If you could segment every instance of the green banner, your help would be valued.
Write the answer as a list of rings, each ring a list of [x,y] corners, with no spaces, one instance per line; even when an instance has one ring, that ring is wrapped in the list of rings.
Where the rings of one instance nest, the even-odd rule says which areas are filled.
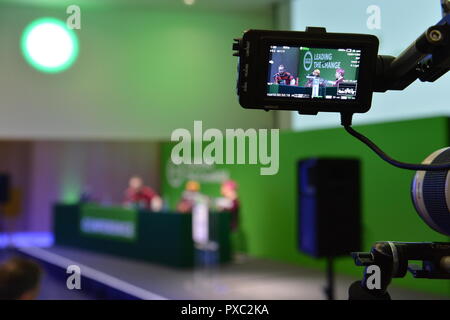
[[[320,77],[326,80],[331,81],[336,80],[335,76],[336,70],[341,68],[345,70],[345,80],[357,80],[357,68],[354,66],[359,64],[359,59],[357,59],[353,52],[341,51],[334,49],[310,48],[302,47],[300,50],[300,60],[298,73],[299,77],[299,86],[305,86],[308,80],[306,76],[312,73],[316,69],[320,70]]]
[[[84,205],[81,207],[80,220],[80,231],[82,235],[119,240],[122,241],[132,242],[136,240],[137,226],[137,211],[121,208],[105,208],[94,205]]]

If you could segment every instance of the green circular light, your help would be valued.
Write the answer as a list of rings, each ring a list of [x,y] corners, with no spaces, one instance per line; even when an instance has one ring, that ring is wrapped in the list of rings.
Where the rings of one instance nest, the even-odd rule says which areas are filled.
[[[37,69],[44,72],[55,73],[65,70],[73,64],[77,57],[79,48],[77,36],[73,30],[68,28],[66,24],[62,21],[54,18],[41,18],[29,24],[24,30],[21,41],[22,52],[27,62]]]

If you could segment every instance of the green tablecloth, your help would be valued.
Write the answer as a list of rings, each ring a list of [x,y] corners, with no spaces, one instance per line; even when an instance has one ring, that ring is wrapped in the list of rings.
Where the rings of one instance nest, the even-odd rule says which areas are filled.
[[[146,211],[138,211],[119,208],[110,208],[91,205],[73,205],[55,204],[54,209],[54,228],[55,244],[74,247],[158,263],[180,267],[192,267],[195,263],[195,251],[192,236],[192,218],[191,214],[167,213],[154,213]],[[230,215],[226,213],[210,213],[210,240],[214,241],[219,245],[218,260],[223,263],[231,260],[230,231]]]

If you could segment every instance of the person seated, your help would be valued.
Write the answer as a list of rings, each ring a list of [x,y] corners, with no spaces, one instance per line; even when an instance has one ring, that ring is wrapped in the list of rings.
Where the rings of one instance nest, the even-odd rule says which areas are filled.
[[[345,79],[344,80],[345,70],[341,68],[338,68],[335,73],[336,81],[335,81],[333,86],[336,87],[338,87],[340,83],[342,83]]]
[[[188,181],[185,186],[185,191],[184,191],[180,200],[177,205],[177,211],[180,213],[191,213],[194,205],[198,201],[201,196],[200,191],[200,184],[196,181]]]
[[[38,296],[42,273],[41,267],[35,262],[29,259],[16,257],[8,260],[0,265],[0,300],[34,300]]]
[[[129,181],[129,186],[125,192],[124,206],[128,208],[141,209],[148,210],[156,212],[160,211],[162,207],[162,201],[160,197],[153,189],[149,187],[144,185],[143,179],[139,176],[132,176]]]
[[[278,73],[275,74],[273,78],[274,78],[274,82],[275,84],[290,85],[295,85],[295,80],[293,76],[289,72],[285,71],[285,69],[284,65],[279,65],[278,69]]]
[[[237,192],[238,186],[236,182],[232,180],[227,180],[222,183],[221,188],[221,193],[223,198],[218,199],[217,204],[217,210],[222,211],[230,212],[231,216],[231,221],[230,225],[231,231],[235,231],[238,229],[239,221],[239,211],[240,205]]]

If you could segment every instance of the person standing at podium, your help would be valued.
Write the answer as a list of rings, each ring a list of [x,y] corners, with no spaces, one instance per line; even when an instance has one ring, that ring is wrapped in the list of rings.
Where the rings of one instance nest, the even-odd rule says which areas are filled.
[[[321,86],[323,83],[323,79],[320,78],[321,72],[319,69],[315,69],[312,73],[307,75],[306,78],[308,79],[305,85],[305,87],[313,87],[314,83],[318,81]]]
[[[128,208],[141,209],[148,210],[156,212],[161,210],[162,206],[162,200],[158,194],[151,188],[144,185],[143,179],[139,176],[132,176],[129,181],[129,186],[125,192],[125,197],[124,206]]]
[[[191,213],[193,208],[196,203],[200,201],[203,197],[200,192],[200,184],[196,181],[191,180],[187,182],[185,186],[185,190],[183,192],[180,200],[177,205],[177,211],[180,213]]]

